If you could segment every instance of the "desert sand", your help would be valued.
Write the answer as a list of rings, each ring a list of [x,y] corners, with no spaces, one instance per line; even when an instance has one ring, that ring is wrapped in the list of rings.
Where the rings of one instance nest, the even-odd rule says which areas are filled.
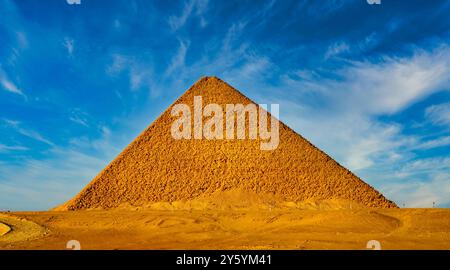
[[[218,78],[205,76],[191,87],[103,170],[74,198],[48,212],[17,212],[0,214],[0,249],[65,249],[67,241],[78,240],[83,249],[365,249],[369,240],[379,240],[382,249],[450,249],[450,209],[399,209],[396,204],[281,122],[279,128],[279,146],[275,150],[263,151],[259,148],[260,139],[226,140],[176,140],[171,135],[172,111],[173,105],[182,103],[191,106],[195,96],[201,96],[204,103],[227,104],[254,104],[251,100]]]
[[[33,212],[8,213],[0,215],[0,222],[11,224],[13,230],[0,238],[0,249],[65,249],[68,240],[78,240],[82,249],[292,249],[296,250],[311,249],[350,249],[361,250],[366,248],[367,240],[379,240],[382,249],[450,249],[450,209],[371,209],[367,208],[353,209],[310,209],[283,208],[251,210],[247,209],[237,210],[168,210],[130,209]]]

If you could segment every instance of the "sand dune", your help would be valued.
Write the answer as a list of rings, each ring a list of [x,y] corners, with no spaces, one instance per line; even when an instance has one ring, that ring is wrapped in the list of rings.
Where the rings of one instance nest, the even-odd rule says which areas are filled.
[[[44,237],[47,233],[45,228],[23,217],[22,217],[8,213],[9,214],[0,213],[0,247],[8,248],[11,245],[18,242],[25,242],[32,241]],[[3,226],[3,235],[1,232]]]

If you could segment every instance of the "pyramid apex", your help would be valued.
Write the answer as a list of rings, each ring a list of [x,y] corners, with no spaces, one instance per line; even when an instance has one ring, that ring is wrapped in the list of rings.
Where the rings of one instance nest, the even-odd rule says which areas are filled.
[[[223,80],[216,76],[202,76],[195,84],[203,82],[208,82],[206,81],[213,82],[224,82]]]
[[[216,76],[201,76],[186,92],[186,93],[194,91],[195,95],[213,95],[221,93],[228,92],[226,93],[234,92],[238,93],[242,95],[239,91],[218,77]]]

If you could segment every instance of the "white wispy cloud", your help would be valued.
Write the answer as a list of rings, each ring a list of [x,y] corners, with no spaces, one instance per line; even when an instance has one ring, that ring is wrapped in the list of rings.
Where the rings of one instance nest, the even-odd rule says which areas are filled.
[[[327,16],[341,9],[346,5],[352,2],[350,1],[331,0],[329,1],[324,2],[326,3],[313,2],[311,3],[307,1],[304,1],[300,2],[300,8],[304,10],[308,13],[310,17],[314,18],[318,18]]]
[[[100,172],[124,147],[130,141],[134,135],[121,133],[113,136],[111,130],[105,126],[100,126],[100,136],[92,139],[85,137],[75,137],[70,140],[68,146],[55,146],[48,150],[45,158],[39,159],[30,157],[22,160],[18,163],[0,161],[0,210],[46,210],[61,204],[74,196]]]
[[[13,126],[17,126],[21,123],[19,121],[8,119],[3,119],[4,122],[9,125]]]
[[[309,71],[310,78],[304,76],[300,79],[285,77],[284,82],[302,94],[306,92],[315,93],[324,101],[331,101],[328,105],[336,107],[334,110],[351,112],[368,115],[394,114],[421,99],[445,88],[450,83],[450,47],[444,45],[430,51],[425,51],[418,49],[409,57],[395,57],[381,56],[375,61],[346,61],[347,64],[336,71],[331,71],[336,79],[331,79],[327,77],[322,77],[313,71]]]
[[[106,165],[104,161],[89,154],[84,154],[73,150],[57,148],[59,149],[52,149],[47,158],[43,160],[31,159],[24,160],[19,164],[5,163],[0,165],[0,209],[25,210],[46,210],[69,199],[73,196],[98,173],[102,166]]]
[[[176,53],[171,60],[170,64],[166,70],[165,72],[165,76],[169,76],[170,75],[175,71],[185,66],[185,60],[189,44],[190,43],[181,41],[178,43],[180,43],[179,47]]]
[[[45,138],[39,133],[33,130],[21,128],[17,128],[16,131],[25,136],[52,146],[54,146],[54,143],[49,140]]]
[[[116,75],[126,69],[129,64],[130,60],[129,58],[123,55],[115,53],[111,55],[112,60],[111,64],[108,65],[106,69],[107,74],[112,75]]]
[[[20,49],[24,49],[28,47],[29,44],[28,39],[28,38],[25,32],[21,31],[17,31],[16,34],[16,38],[18,45]]]
[[[4,90],[5,90],[12,93],[20,95],[24,97],[25,97],[25,95],[21,89],[7,77],[4,71],[0,68],[0,84]]]
[[[233,23],[228,29],[224,39],[223,38],[222,45],[223,43],[221,51],[229,52],[234,49],[234,47],[236,44],[236,40],[241,36],[244,29],[248,23],[248,21],[238,21],[240,22]]]
[[[405,173],[401,175],[409,174],[408,175],[421,173],[432,172],[441,170],[445,169],[450,170],[450,157],[437,157],[433,158],[425,158],[416,160],[409,162],[402,166],[401,171]]]
[[[64,48],[66,49],[69,56],[73,56],[74,48],[74,39],[69,37],[65,37],[63,43]]]
[[[88,121],[88,114],[80,109],[76,108],[78,109],[75,109],[71,110],[69,117],[69,120],[80,125],[87,127],[89,126]]]
[[[329,46],[325,54],[325,59],[328,59],[334,56],[336,56],[342,53],[347,52],[348,52],[350,48],[348,44],[345,42],[340,41],[342,42],[337,42]]]
[[[86,120],[81,118],[78,116],[73,116],[69,117],[69,119],[70,120],[75,123],[88,127],[87,121]]]
[[[29,148],[23,146],[15,145],[12,146],[3,144],[0,143],[0,153],[3,153],[13,151],[25,151],[29,149]]]
[[[410,179],[402,181],[398,181],[393,183],[388,183],[384,186],[384,190],[387,196],[393,199],[395,199],[400,207],[425,207],[429,208],[433,207],[433,202],[435,207],[450,207],[450,174],[443,172],[438,172],[424,182],[417,179]]]
[[[430,106],[426,109],[425,114],[428,119],[433,123],[439,125],[443,125],[450,126],[450,102],[446,103],[435,105]]]
[[[232,69],[227,70],[222,73],[225,78],[230,78],[230,82],[237,80],[242,81],[246,80],[250,80],[263,74],[269,70],[272,64],[270,60],[266,57],[262,56],[251,56],[247,55],[244,60],[246,61],[241,65]]]
[[[424,140],[417,144],[416,144],[415,148],[418,149],[431,149],[439,147],[448,146],[450,145],[450,136],[444,136],[429,140]]]
[[[122,27],[122,24],[120,20],[119,19],[115,19],[113,23],[114,28],[119,29]]]
[[[38,141],[42,142],[51,146],[54,146],[54,143],[47,139],[39,133],[37,131],[33,130],[30,128],[24,128],[20,122],[15,120],[3,119],[3,122],[7,124],[10,128],[14,129],[17,133],[35,140]]]
[[[149,61],[142,61],[137,57],[115,53],[116,54],[111,55],[112,61],[106,68],[106,73],[111,76],[115,76],[122,75],[125,73],[128,77],[129,83],[129,89],[132,91],[136,91],[144,88],[150,91],[150,93],[154,96],[158,94],[154,91],[153,71],[153,67]],[[121,97],[121,94],[118,92],[115,94]]]
[[[406,58],[398,58],[384,57],[383,61],[375,63],[367,62],[352,62],[351,66],[337,72],[341,77],[343,82],[337,81],[328,81],[328,84],[321,87],[333,87],[334,91],[331,93],[336,100],[341,101],[339,104],[360,111],[371,114],[395,113],[413,103],[426,96],[441,90],[443,86],[449,84],[450,74],[450,47],[445,46],[437,49],[431,52],[416,51],[412,57]]]
[[[190,0],[186,2],[185,3],[185,4],[180,15],[178,16],[170,16],[168,20],[169,26],[170,26],[172,30],[176,30],[182,27],[192,15],[198,16],[200,19],[200,25],[202,26],[206,26],[207,22],[205,18],[201,16],[203,15],[206,10],[208,5],[208,0]]]
[[[147,66],[136,65],[132,67],[131,67],[129,75],[130,77],[130,86],[131,90],[137,90],[141,88],[141,87],[145,87],[151,90],[151,89],[153,85],[153,77],[152,70]]]
[[[165,74],[172,74],[176,69],[177,73],[176,85],[183,85],[178,82],[187,80],[191,81],[192,79],[201,75],[220,75],[230,83],[247,81],[250,79],[255,80],[255,78],[263,78],[261,75],[271,66],[271,62],[269,58],[258,54],[251,50],[248,44],[241,39],[248,21],[239,21],[230,25],[223,39],[214,44],[217,48],[217,54],[204,53],[196,62],[186,66],[185,59],[190,43],[185,41],[181,41],[178,50],[173,57],[171,63],[167,69]]]

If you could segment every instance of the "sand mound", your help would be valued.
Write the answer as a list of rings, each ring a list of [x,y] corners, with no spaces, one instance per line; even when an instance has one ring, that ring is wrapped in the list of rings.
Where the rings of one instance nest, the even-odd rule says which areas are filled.
[[[269,194],[265,196],[261,196],[253,192],[246,191],[241,189],[233,189],[224,191],[217,191],[211,194],[205,194],[191,200],[182,200],[170,202],[160,202],[152,203],[139,207],[134,207],[128,204],[118,206],[123,209],[127,208],[137,210],[144,208],[156,210],[245,210],[282,210],[280,209],[288,210],[292,209],[315,210],[360,209],[368,208],[366,206],[353,201],[339,199],[323,200],[318,200],[310,199],[303,201],[296,202],[292,201],[282,201],[276,196]]]
[[[0,243],[5,242],[9,243],[32,240],[40,238],[44,236],[46,232],[45,228],[44,228],[33,222],[23,218],[12,215],[6,214],[0,214]]]
[[[96,208],[114,208],[124,204],[135,206],[144,206],[152,203],[163,202],[189,201],[200,198],[205,198],[224,191],[237,189],[251,194],[252,200],[245,203],[267,201],[292,202],[296,203],[307,200],[347,200],[371,207],[391,208],[397,206],[352,173],[284,124],[280,122],[279,133],[279,147],[269,152],[260,150],[260,140],[205,140],[175,140],[171,134],[171,126],[176,118],[171,116],[171,108],[178,103],[188,104],[193,112],[193,96],[202,96],[203,104],[215,103],[224,106],[228,104],[249,104],[254,103],[231,86],[215,77],[203,77],[189,89],[139,136],[84,189],[74,198],[55,210],[72,210]]]
[[[6,234],[11,231],[11,228],[6,224],[0,222],[0,236],[2,236]]]

